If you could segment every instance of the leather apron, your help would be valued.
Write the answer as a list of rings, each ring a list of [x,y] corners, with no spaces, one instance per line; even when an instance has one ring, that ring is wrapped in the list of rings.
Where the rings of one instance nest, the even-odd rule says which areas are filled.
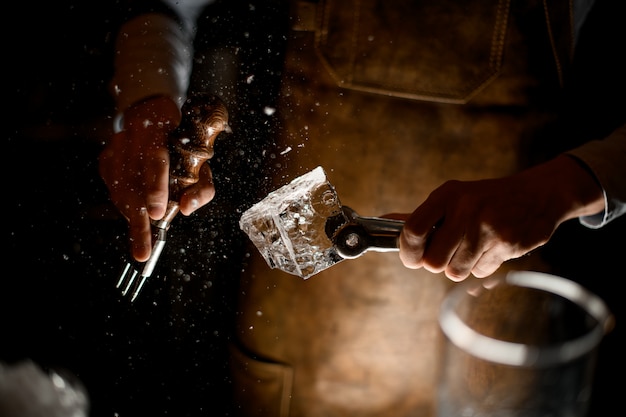
[[[314,3],[298,2],[292,6],[292,23],[277,114],[282,123],[268,171],[275,189],[318,166],[322,166],[343,203],[365,216],[412,211],[438,186],[448,179],[471,180],[513,174],[534,161],[530,152],[549,132],[564,70],[572,48],[569,2],[543,4],[540,0],[441,0],[435,1],[331,0]],[[237,329],[232,361],[237,407],[246,416],[332,417],[337,416],[435,416],[437,382],[441,366],[443,337],[436,321],[441,300],[454,284],[443,275],[404,268],[396,253],[367,253],[356,259],[343,261],[306,280],[269,267],[253,247],[241,283]],[[549,271],[548,266],[530,256],[502,266]]]

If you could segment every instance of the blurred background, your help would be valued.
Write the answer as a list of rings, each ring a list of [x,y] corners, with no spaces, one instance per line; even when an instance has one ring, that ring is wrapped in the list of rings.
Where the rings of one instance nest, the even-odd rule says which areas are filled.
[[[228,399],[227,349],[235,307],[241,248],[246,243],[236,224],[243,202],[224,192],[210,206],[172,226],[167,246],[154,277],[134,304],[121,297],[115,285],[127,255],[126,223],[113,208],[97,171],[97,155],[111,132],[113,106],[107,89],[112,69],[113,37],[120,23],[113,1],[80,2],[75,0],[35,1],[12,4],[4,20],[15,20],[14,29],[4,35],[5,90],[9,92],[4,108],[7,129],[4,138],[8,151],[3,151],[7,206],[5,224],[5,271],[0,288],[0,362],[13,363],[28,358],[45,367],[66,369],[82,381],[91,400],[90,417],[233,415]],[[573,221],[563,226],[545,250],[546,255],[560,261],[563,276],[577,280],[604,299],[616,317],[616,327],[601,343],[591,414],[599,417],[620,408],[621,383],[624,367],[623,327],[625,322],[621,286],[626,275],[623,265],[626,253],[626,217],[607,230],[585,230]],[[614,1],[600,0],[580,45],[586,57],[577,72],[575,87],[569,92],[572,132],[589,133],[624,115],[626,90],[623,85],[608,84],[613,75],[626,74],[623,58],[626,47],[625,25]],[[236,140],[221,144],[212,163],[218,184],[232,185],[238,181],[233,157],[244,144]],[[603,13],[615,25],[594,25],[595,19]]]

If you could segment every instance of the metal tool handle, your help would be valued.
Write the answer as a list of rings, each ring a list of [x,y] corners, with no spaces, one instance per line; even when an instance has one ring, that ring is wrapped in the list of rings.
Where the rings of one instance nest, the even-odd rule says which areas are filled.
[[[162,219],[152,222],[155,241],[152,253],[145,265],[143,275],[149,276],[154,268],[165,244],[166,234],[172,221],[179,211],[179,200],[183,191],[188,187],[198,182],[200,170],[203,164],[214,155],[214,144],[219,134],[225,131],[229,131],[227,108],[221,99],[214,95],[206,93],[195,93],[188,98],[182,107],[182,116],[181,123],[169,136],[168,145],[170,153],[170,178],[169,189],[170,195],[166,213]]]
[[[170,200],[178,201],[183,190],[199,180],[199,174],[202,164],[214,156],[214,143],[218,135],[224,131],[230,131],[228,124],[228,111],[221,99],[216,96],[204,93],[197,93],[187,99],[182,108],[182,119],[180,124],[170,135],[169,143],[170,153]]]
[[[203,164],[214,156],[214,144],[219,134],[225,131],[230,131],[228,124],[228,112],[226,106],[220,98],[214,95],[206,93],[195,93],[188,98],[182,107],[182,119],[178,127],[170,133],[168,143],[170,154],[170,165],[169,200],[166,213],[162,219],[153,223],[157,233],[161,230],[167,230],[171,222],[179,211],[178,202],[183,191],[188,187],[198,182],[200,170]]]
[[[381,252],[395,251],[399,250],[398,239],[405,222],[401,220],[390,219],[375,217],[364,217],[360,216],[349,207],[343,206],[344,213],[350,220],[348,224],[337,232],[334,239],[337,250],[342,257],[350,259],[355,258],[370,250]]]
[[[221,99],[216,96],[205,93],[196,93],[186,100],[182,108],[182,119],[178,127],[169,134],[168,144],[170,155],[170,176],[169,191],[170,195],[166,213],[162,219],[153,222],[153,226],[159,230],[167,230],[171,222],[179,211],[178,202],[184,190],[198,181],[200,170],[203,164],[214,155],[214,143],[220,133],[230,130],[228,126],[228,111]]]
[[[203,164],[214,155],[214,143],[220,133],[224,131],[229,131],[228,122],[228,112],[222,100],[214,95],[203,93],[197,93],[192,95],[187,99],[182,107],[182,119],[178,127],[169,134],[168,145],[170,153],[170,165],[169,200],[166,213],[162,219],[152,222],[155,234],[162,237],[157,238],[155,245],[166,237],[161,231],[167,231],[172,221],[179,211],[179,200],[183,191],[188,187],[198,182],[200,170]],[[157,257],[160,251],[156,251]],[[155,259],[151,262],[156,263]]]

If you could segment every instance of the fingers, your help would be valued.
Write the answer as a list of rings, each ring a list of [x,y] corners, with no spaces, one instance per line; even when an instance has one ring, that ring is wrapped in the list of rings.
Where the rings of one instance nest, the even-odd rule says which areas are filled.
[[[140,169],[142,174],[145,197],[145,207],[150,218],[157,220],[162,218],[165,213],[168,201],[169,181],[169,154],[166,148],[162,147],[155,149],[146,158],[146,164]]]
[[[512,248],[498,236],[492,227],[493,217],[481,209],[483,204],[478,204],[474,201],[477,194],[476,189],[467,187],[469,184],[456,181],[449,181],[431,193],[425,202],[415,210],[407,220],[400,237],[400,259],[407,268],[423,268],[434,273],[444,272],[449,279],[456,282],[464,280],[471,274],[481,278],[490,275],[497,270],[504,260],[511,258],[513,253]]]
[[[480,278],[484,278],[491,275],[504,263],[505,259],[495,253],[495,251],[489,251],[484,253],[476,263],[472,269],[471,272],[475,277]]]
[[[99,162],[99,168],[100,174],[108,188],[111,200],[122,215],[129,221],[129,237],[131,245],[131,253],[136,260],[142,262],[148,259],[151,251],[152,241],[150,218],[158,220],[165,214],[168,199],[169,183],[169,154],[166,147],[156,140],[140,144],[137,139],[133,140],[131,131],[122,131],[112,136],[110,141],[100,155]]]
[[[127,143],[129,140],[127,132],[121,132],[114,135],[110,142],[100,155],[99,167],[100,173],[108,188],[113,202],[123,215],[128,219],[134,217],[132,211],[143,207],[151,218],[159,219],[164,215],[168,199],[169,175],[169,153],[165,146],[142,147],[138,150],[130,149]]]
[[[444,206],[437,203],[438,199],[432,195],[412,213],[406,221],[399,238],[400,258],[403,264],[409,268],[416,269],[424,266],[424,256],[426,249],[429,245],[429,241],[436,227],[441,221],[443,217],[443,213],[439,208]]]
[[[113,135],[100,155],[99,162],[100,173],[109,191],[112,202],[128,221],[132,253],[137,261],[145,261],[150,255],[152,244],[151,220],[159,220],[164,216],[167,209],[169,189],[169,154],[167,146],[169,133],[180,123],[181,117],[180,109],[175,101],[165,96],[157,96],[138,102],[124,111],[124,130]],[[206,192],[199,190],[196,199],[200,201],[207,199]]]
[[[186,188],[182,194],[179,202],[180,212],[184,215],[189,215],[196,210],[210,202],[214,197],[216,192],[212,177],[212,173],[209,165],[206,163],[201,166],[198,181],[194,184]]]
[[[456,250],[444,268],[445,274],[450,280],[457,282],[464,280],[472,274],[478,278],[482,278],[492,274],[500,266],[503,261],[496,254],[497,248],[489,233],[484,230],[473,228],[469,228],[464,225],[465,234],[458,244]]]
[[[132,255],[137,261],[142,262],[146,261],[150,255],[152,247],[152,234],[150,220],[145,207],[140,207],[130,211],[131,215],[129,217],[129,231],[131,246],[131,251]]]
[[[459,254],[459,248],[461,248],[465,238],[465,229],[459,225],[455,219],[443,218],[437,226],[433,227],[423,255],[422,263],[424,268],[429,271],[435,273],[446,272],[446,276],[454,281],[459,281],[465,279],[469,273],[464,273],[467,268],[465,256]],[[460,253],[466,253],[462,249]]]
[[[447,278],[455,282],[461,282],[472,274],[478,278],[484,278],[494,273],[507,258],[493,241],[484,235],[478,234],[469,234],[463,224],[447,219],[442,221],[439,225],[433,228],[426,239],[420,239],[422,253],[419,265],[430,272],[435,273],[444,272]],[[407,267],[406,263],[407,258],[401,258]]]

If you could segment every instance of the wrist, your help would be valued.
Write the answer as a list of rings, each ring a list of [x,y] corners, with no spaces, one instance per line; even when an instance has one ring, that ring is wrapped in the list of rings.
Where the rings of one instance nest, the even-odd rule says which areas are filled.
[[[600,184],[591,170],[583,163],[574,157],[567,155],[560,155],[538,168],[545,170],[538,179],[553,185],[550,191],[552,195],[548,201],[553,201],[553,207],[558,211],[559,223],[568,220],[585,216],[591,216],[602,212],[605,208],[604,194]]]

